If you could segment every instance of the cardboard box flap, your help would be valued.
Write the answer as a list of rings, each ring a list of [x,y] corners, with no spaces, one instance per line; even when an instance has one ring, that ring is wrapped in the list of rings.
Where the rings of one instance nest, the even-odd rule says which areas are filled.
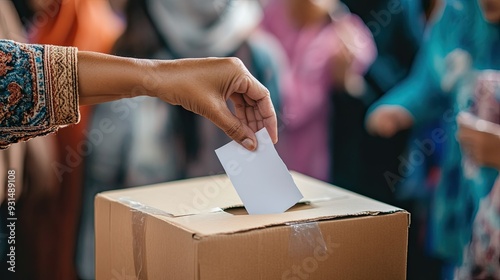
[[[236,192],[230,181],[226,175],[217,175],[215,176],[205,177],[158,184],[145,187],[133,188],[125,190],[106,192],[106,196],[125,203],[134,208],[134,203],[138,206],[147,206],[151,208],[160,210],[165,213],[175,217],[194,215],[205,213],[216,212],[236,207],[243,207],[243,204]],[[304,175],[292,172],[295,180],[301,181],[297,183],[304,197],[300,202],[307,203],[341,198],[345,194],[333,188],[326,189],[316,184],[312,184],[300,178]]]
[[[410,215],[406,211],[387,205],[375,203],[366,204],[367,199],[353,196],[342,199],[311,203],[309,209],[293,211],[293,209],[281,214],[261,215],[235,215],[225,212],[212,213],[201,215],[185,216],[176,218],[174,222],[201,237],[219,234],[230,234],[264,228],[290,224],[305,223],[318,221],[360,216],[371,216],[396,213],[396,211],[406,215]]]
[[[301,201],[307,204],[295,207],[282,214],[258,215],[248,215],[243,212],[239,213],[224,210],[242,206],[242,203],[227,177],[222,175],[172,182],[145,187],[106,192],[99,194],[119,203],[127,204],[133,208],[138,208],[156,217],[178,225],[195,234],[199,237],[216,234],[227,234],[292,223],[314,221],[346,217],[384,214],[398,212],[403,210],[359,195],[291,171],[293,177],[304,197]]]

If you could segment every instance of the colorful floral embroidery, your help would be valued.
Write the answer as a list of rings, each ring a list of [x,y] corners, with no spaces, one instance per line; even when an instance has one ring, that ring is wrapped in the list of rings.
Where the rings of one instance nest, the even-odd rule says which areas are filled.
[[[5,40],[0,40],[0,148],[5,148],[14,143],[56,131],[61,126],[78,122],[79,117],[78,110],[78,92],[76,70],[76,48],[22,44]]]

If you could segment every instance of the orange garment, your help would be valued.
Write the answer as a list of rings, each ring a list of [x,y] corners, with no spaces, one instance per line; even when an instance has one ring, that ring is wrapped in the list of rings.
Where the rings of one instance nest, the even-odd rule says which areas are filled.
[[[26,239],[33,256],[31,260],[33,269],[30,279],[76,279],[75,256],[76,244],[81,208],[81,198],[83,190],[84,155],[79,154],[86,139],[85,132],[88,126],[92,107],[80,107],[81,119],[79,124],[59,130],[56,136],[48,136],[57,138],[58,163],[69,168],[59,174],[62,179],[58,187],[58,191],[52,198],[38,198],[32,195],[26,198],[32,201],[25,203],[25,222],[23,231],[26,235]],[[31,26],[29,33],[30,42],[35,43],[77,47],[81,51],[91,51],[107,53],[111,52],[113,45],[123,30],[121,22],[111,9],[107,0],[55,0],[45,8],[34,13],[46,17],[49,21],[45,24]],[[74,166],[74,153],[69,151],[76,151],[81,162]],[[68,162],[69,157],[73,162]]]
[[[66,46],[74,46],[79,48],[79,50],[102,52],[106,53],[110,52],[116,40],[122,31],[122,24],[110,7],[108,1],[104,0],[53,0],[53,4],[49,5],[38,13],[45,13],[49,20],[48,24],[41,24],[32,28],[29,35],[32,42],[42,44],[50,44]],[[50,15],[59,10],[56,16],[51,19]],[[63,3],[59,5],[56,3]]]

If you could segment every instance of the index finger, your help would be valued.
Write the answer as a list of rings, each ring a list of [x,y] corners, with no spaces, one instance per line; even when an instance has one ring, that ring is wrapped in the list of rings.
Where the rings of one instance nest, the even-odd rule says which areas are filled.
[[[278,139],[277,116],[273,105],[271,100],[269,91],[257,80],[251,75],[247,75],[246,83],[241,83],[241,85],[237,92],[245,95],[256,102],[258,110],[262,119],[264,126],[267,130],[273,142],[273,143],[277,143]]]

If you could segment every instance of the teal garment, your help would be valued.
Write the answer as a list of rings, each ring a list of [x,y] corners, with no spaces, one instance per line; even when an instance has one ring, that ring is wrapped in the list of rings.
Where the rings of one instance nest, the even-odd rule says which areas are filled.
[[[464,247],[470,240],[473,218],[478,207],[479,200],[489,192],[498,173],[495,169],[480,167],[473,176],[465,176],[460,148],[455,136],[457,132],[456,115],[461,111],[468,110],[471,103],[475,76],[481,71],[487,69],[500,69],[500,27],[486,22],[482,16],[477,1],[447,1],[440,19],[431,27],[410,75],[407,79],[388,93],[370,108],[368,115],[379,105],[400,105],[407,109],[414,118],[416,128],[433,121],[440,121],[443,125],[443,130],[436,139],[443,140],[442,176],[436,191],[431,212],[431,251],[450,261],[460,265]]]

